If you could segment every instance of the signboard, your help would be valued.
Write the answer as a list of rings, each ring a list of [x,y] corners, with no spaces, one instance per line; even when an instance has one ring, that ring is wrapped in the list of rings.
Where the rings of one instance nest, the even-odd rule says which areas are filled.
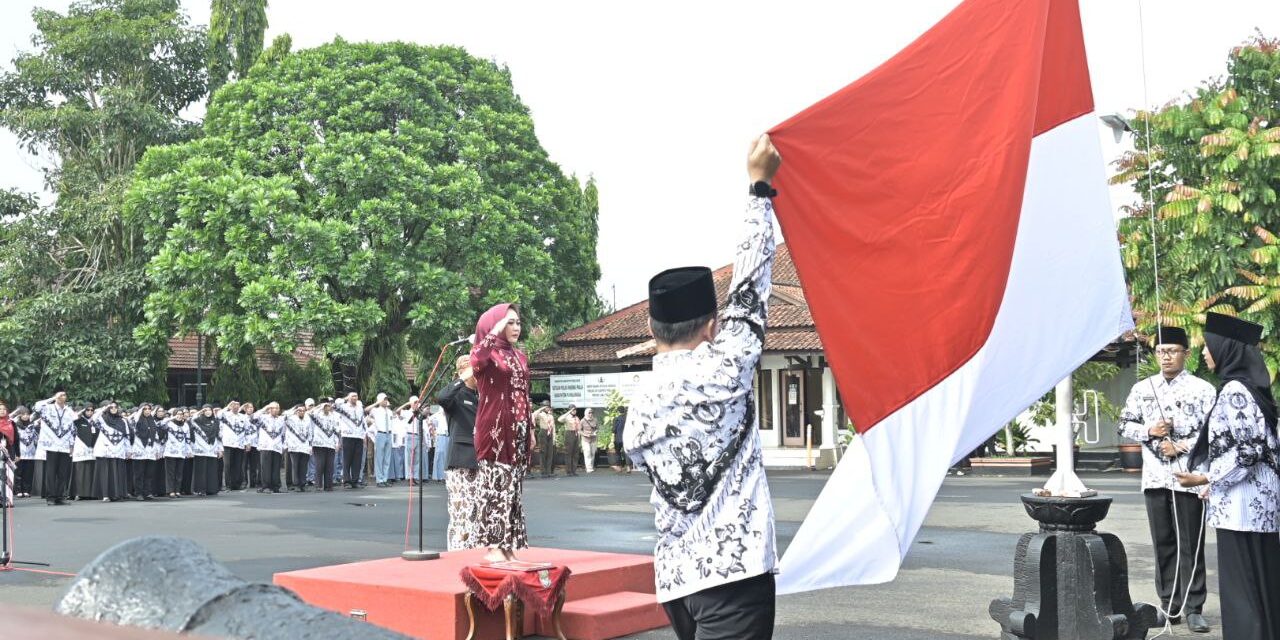
[[[618,387],[618,373],[606,373],[604,374],[588,374],[584,376],[584,406],[591,407],[606,407],[609,402],[610,395]]]
[[[552,405],[557,408],[565,408],[572,404],[581,407],[585,406],[584,375],[552,375],[550,381],[550,391]]]
[[[651,375],[651,371],[632,371],[630,372],[563,375],[552,375],[550,381],[552,405],[557,408],[566,408],[571,404],[581,408],[588,407],[603,408],[608,405],[610,395],[616,390],[629,401]]]
[[[618,388],[623,397],[630,401],[634,396],[643,386],[652,374],[652,371],[631,371],[617,374],[619,377]]]

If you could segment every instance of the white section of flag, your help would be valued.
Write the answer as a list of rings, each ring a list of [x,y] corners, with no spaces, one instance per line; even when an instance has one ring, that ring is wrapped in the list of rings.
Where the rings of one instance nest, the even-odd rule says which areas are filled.
[[[893,580],[950,467],[1113,340],[1133,327],[1106,183],[1095,114],[1088,113],[1033,138],[1018,230],[1006,290],[989,338],[975,356],[954,373],[856,439],[826,485],[782,559],[777,591],[787,593],[855,584],[872,584]]]

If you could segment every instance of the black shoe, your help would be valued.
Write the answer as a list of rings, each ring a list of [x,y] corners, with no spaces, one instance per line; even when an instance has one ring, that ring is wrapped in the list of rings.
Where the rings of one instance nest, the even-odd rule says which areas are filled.
[[[1196,633],[1208,633],[1211,628],[1201,613],[1191,613],[1186,616],[1186,623],[1189,630]]]
[[[144,501],[154,501],[154,497],[150,496],[145,496],[142,498],[140,498]]]
[[[257,493],[265,493],[268,491],[264,488],[259,488],[258,490],[257,488]]]

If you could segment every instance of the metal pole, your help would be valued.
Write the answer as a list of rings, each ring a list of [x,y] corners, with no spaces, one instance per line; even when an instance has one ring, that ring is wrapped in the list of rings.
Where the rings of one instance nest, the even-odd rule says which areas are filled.
[[[419,409],[415,409],[415,418],[418,422],[418,432],[419,438],[418,449],[418,458],[415,464],[415,475],[419,476],[417,480],[418,498],[418,523],[419,527],[418,536],[418,550],[420,554],[424,553],[423,486],[425,479],[422,470],[426,461],[424,458],[424,431]],[[421,407],[422,399],[420,398],[419,407]]]
[[[197,357],[196,380],[196,400],[195,404],[199,406],[203,404],[202,374],[203,364],[203,333],[197,333]]]

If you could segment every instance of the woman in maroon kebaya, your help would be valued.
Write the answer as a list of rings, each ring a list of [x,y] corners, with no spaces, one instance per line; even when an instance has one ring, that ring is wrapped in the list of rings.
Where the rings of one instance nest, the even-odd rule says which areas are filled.
[[[477,478],[474,484],[476,512],[473,536],[476,546],[490,547],[485,558],[491,561],[513,559],[513,550],[527,547],[526,523],[522,505],[523,478],[529,466],[534,434],[530,426],[529,373],[527,356],[514,346],[521,336],[521,322],[518,308],[514,304],[504,303],[493,307],[482,315],[477,325],[471,359],[479,400],[476,417],[474,440],[477,463]]]

